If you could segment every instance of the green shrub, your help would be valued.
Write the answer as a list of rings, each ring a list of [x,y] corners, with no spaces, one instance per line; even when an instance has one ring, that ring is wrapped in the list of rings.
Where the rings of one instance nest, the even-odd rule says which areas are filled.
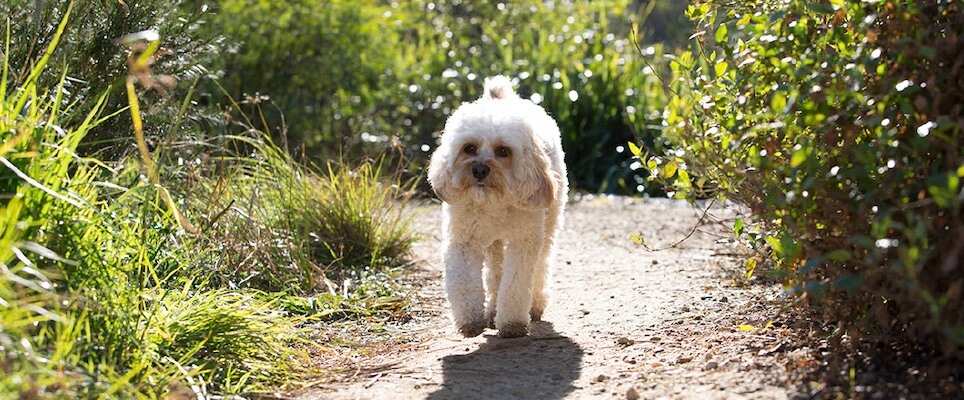
[[[633,13],[627,0],[585,1],[550,3],[533,0],[495,4],[463,1],[361,2],[258,2],[251,0],[222,1],[213,28],[235,45],[219,65],[229,95],[246,100],[245,111],[252,120],[266,119],[265,129],[279,133],[285,124],[289,150],[304,145],[304,154],[315,160],[380,152],[397,138],[405,145],[415,173],[422,168],[448,115],[461,103],[479,97],[484,77],[503,73],[517,80],[521,95],[535,98],[560,122],[572,181],[582,190],[635,193],[645,190],[645,170],[633,170],[629,151],[615,151],[635,136],[651,143],[658,131],[664,95],[655,73],[628,73],[647,69],[629,38]],[[658,45],[646,50],[651,56],[663,52]],[[257,105],[272,102],[278,109]],[[653,63],[660,70],[663,63]]]
[[[661,85],[650,67],[644,64],[629,37],[632,17],[626,1],[577,1],[569,3],[549,3],[538,1],[496,3],[443,2],[411,2],[396,8],[395,24],[407,28],[400,32],[402,42],[415,42],[415,48],[402,55],[410,59],[397,64],[410,65],[400,87],[402,92],[388,98],[405,100],[396,121],[412,121],[412,127],[401,134],[404,143],[411,144],[415,156],[426,155],[435,145],[435,140],[448,115],[462,102],[480,97],[484,77],[503,73],[517,82],[518,92],[542,105],[559,122],[571,181],[579,190],[636,193],[646,190],[644,175],[637,176],[630,166],[632,154],[622,149],[627,141],[636,138],[651,144],[658,131],[663,98]],[[662,52],[659,45],[647,50],[649,58]]]
[[[961,73],[958,37],[964,32],[960,3],[940,1],[906,2],[708,2],[692,5],[687,13],[700,27],[696,52],[683,53],[672,63],[675,94],[665,112],[665,132],[671,156],[650,158],[647,163],[653,174],[673,181],[677,197],[720,196],[734,200],[752,210],[758,229],[743,229],[741,220],[735,229],[757,245],[765,244],[776,263],[776,272],[792,289],[809,294],[830,317],[867,332],[934,343],[940,341],[950,348],[964,344],[961,250],[964,245],[963,191],[960,181],[964,175]]]
[[[244,100],[247,105],[244,110],[252,120],[259,121],[264,117],[266,124],[262,130],[288,135],[290,150],[306,146],[314,160],[336,158],[356,149],[361,133],[380,127],[375,103],[379,96],[381,86],[393,81],[381,82],[383,73],[390,68],[390,56],[394,49],[382,15],[387,8],[372,0],[297,1],[269,2],[250,0],[222,0],[219,4],[210,30],[225,35],[229,51],[222,53],[217,66],[222,83],[231,97]],[[274,107],[259,107],[262,102]]]
[[[38,63],[51,42],[59,22],[63,20],[70,3],[72,15],[61,38],[58,51],[51,55],[50,64],[58,67],[57,71],[44,70],[38,80],[39,87],[56,88],[61,81],[60,68],[69,71],[60,94],[63,105],[70,104],[60,122],[68,128],[82,121],[104,93],[109,93],[105,103],[106,114],[116,113],[128,105],[123,86],[128,72],[128,49],[117,42],[124,36],[152,29],[162,38],[161,50],[154,61],[154,69],[165,76],[163,91],[139,91],[139,95],[150,100],[150,107],[144,110],[148,128],[147,134],[153,145],[160,140],[168,141],[191,132],[173,132],[165,129],[178,108],[178,100],[186,85],[176,87],[166,86],[175,82],[190,82],[206,74],[205,66],[208,59],[218,54],[218,36],[201,29],[208,14],[203,0],[54,1],[37,1],[19,0],[0,2],[0,15],[6,15],[11,34],[8,48],[2,55],[9,64],[12,81],[22,82]],[[128,120],[110,119],[92,127],[80,149],[83,154],[97,153],[99,157],[115,159],[132,151],[132,130]],[[190,108],[185,120],[208,119],[201,108]],[[179,95],[166,97],[161,92]]]

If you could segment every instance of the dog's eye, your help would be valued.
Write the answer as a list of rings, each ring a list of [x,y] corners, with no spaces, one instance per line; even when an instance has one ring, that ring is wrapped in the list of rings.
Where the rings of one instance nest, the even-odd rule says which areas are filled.
[[[497,157],[508,157],[511,155],[511,151],[508,147],[504,146],[500,146],[496,148],[495,153]]]
[[[463,152],[469,155],[474,155],[477,153],[477,149],[475,145],[469,144],[468,144],[463,147]]]

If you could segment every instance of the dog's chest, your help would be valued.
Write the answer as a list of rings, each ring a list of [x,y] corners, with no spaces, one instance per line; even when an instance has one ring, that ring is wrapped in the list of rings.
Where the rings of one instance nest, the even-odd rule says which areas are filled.
[[[477,243],[490,243],[497,240],[511,241],[519,236],[532,235],[541,235],[541,230],[544,223],[544,212],[523,211],[511,208],[499,210],[471,210],[453,209],[448,218],[447,224],[451,237],[458,238]]]

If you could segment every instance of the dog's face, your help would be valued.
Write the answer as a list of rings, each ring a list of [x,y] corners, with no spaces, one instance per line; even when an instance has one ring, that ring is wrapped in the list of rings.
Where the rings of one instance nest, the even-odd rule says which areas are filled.
[[[552,201],[555,190],[550,168],[550,161],[523,116],[518,115],[512,102],[525,100],[517,99],[483,99],[476,102],[462,105],[447,122],[440,146],[433,155],[429,171],[429,180],[437,196],[450,204],[472,203],[478,205],[509,205],[530,209],[547,208]]]

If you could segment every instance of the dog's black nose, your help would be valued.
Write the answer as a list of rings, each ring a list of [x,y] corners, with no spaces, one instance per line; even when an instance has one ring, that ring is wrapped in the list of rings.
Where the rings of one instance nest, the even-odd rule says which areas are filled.
[[[490,167],[483,163],[477,163],[472,165],[472,175],[479,181],[480,181],[486,178],[490,172]]]

